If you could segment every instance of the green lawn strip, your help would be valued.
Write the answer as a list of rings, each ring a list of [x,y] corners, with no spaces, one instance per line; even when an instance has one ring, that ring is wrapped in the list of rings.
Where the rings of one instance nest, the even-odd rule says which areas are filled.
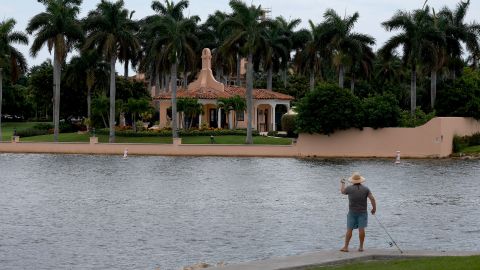
[[[118,143],[142,143],[167,144],[172,143],[172,139],[169,137],[121,137],[117,136],[115,141]],[[60,133],[59,136],[59,142],[89,142],[89,134],[67,133]],[[53,142],[53,135],[49,134],[51,135],[46,135],[30,137],[21,138],[21,142]],[[104,135],[99,135],[98,137],[100,143],[108,143],[108,136]]]
[[[285,138],[275,138],[259,136],[254,136],[254,144],[269,145],[291,145],[291,139]],[[245,144],[245,136],[239,136],[229,135],[227,136],[215,136],[214,139],[215,144]],[[190,137],[182,137],[182,144],[211,144],[211,140],[209,136],[194,136]]]
[[[469,257],[445,257],[431,258],[400,260],[381,261],[358,263],[354,263],[341,266],[323,267],[312,268],[309,270],[469,270],[480,269],[480,256],[473,256]]]
[[[480,154],[480,145],[476,146],[473,146],[467,147],[461,150],[460,152],[468,154]]]
[[[116,143],[150,143],[167,144],[172,143],[172,137],[124,137],[116,136]],[[274,138],[259,136],[254,136],[254,144],[271,145],[290,145],[292,140],[285,138]],[[67,133],[61,133],[59,136],[59,142],[89,142],[89,134]],[[232,136],[215,136],[215,144],[245,144],[245,136]],[[210,144],[210,136],[198,136],[194,137],[182,137],[182,143],[187,144]],[[45,135],[21,138],[21,142],[53,142],[53,135]],[[99,143],[108,143],[108,136],[104,135],[99,135]]]
[[[2,122],[2,140],[5,141],[10,141],[13,134],[13,130],[15,129],[18,131],[27,129],[31,128],[40,122]]]

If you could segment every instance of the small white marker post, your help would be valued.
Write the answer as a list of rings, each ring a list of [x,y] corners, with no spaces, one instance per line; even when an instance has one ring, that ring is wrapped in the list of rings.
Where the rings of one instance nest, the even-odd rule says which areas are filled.
[[[401,160],[400,155],[400,151],[396,151],[396,159],[395,164],[400,164],[400,158]]]
[[[124,152],[123,159],[127,159],[128,157],[128,148],[125,148]]]

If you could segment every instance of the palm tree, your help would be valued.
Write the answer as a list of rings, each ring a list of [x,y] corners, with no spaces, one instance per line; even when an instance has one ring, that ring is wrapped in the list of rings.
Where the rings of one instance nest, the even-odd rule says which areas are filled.
[[[298,34],[306,36],[307,40],[303,48],[296,53],[295,57],[295,61],[298,69],[304,73],[308,73],[309,79],[310,91],[314,91],[315,81],[315,77],[318,73],[321,77],[321,70],[322,62],[330,57],[330,53],[328,52],[327,45],[330,39],[326,30],[326,25],[324,24],[315,25],[310,19],[309,21],[310,31],[304,30]]]
[[[374,61],[376,56],[371,47],[363,43],[360,50],[355,52],[350,56],[351,62],[351,74],[350,81],[351,85],[350,87],[353,94],[355,90],[355,84],[357,76],[364,78],[369,78],[373,70]]]
[[[480,28],[480,24],[474,22],[470,23],[466,23],[465,20],[470,3],[470,0],[460,1],[455,10],[451,10],[447,7],[444,7],[439,13],[440,24],[443,24],[446,37],[447,54],[449,58],[448,60],[452,78],[455,78],[459,65],[457,65],[463,54],[463,50],[462,43],[465,44],[466,49],[472,54],[476,54],[480,49],[479,42]]]
[[[200,26],[199,40],[201,45],[200,48],[210,48],[212,52],[212,63],[215,68],[215,76],[217,81],[221,81],[224,73],[224,68],[228,66],[228,55],[222,46],[229,33],[226,29],[221,29],[221,24],[228,18],[228,14],[217,10],[214,14],[210,15],[204,24]]]
[[[188,1],[181,1],[176,5],[172,2],[166,1],[166,6],[163,7],[157,6],[165,15],[158,20],[152,21],[149,29],[153,34],[151,48],[161,52],[161,61],[166,64],[170,65],[172,102],[172,134],[173,138],[178,138],[177,113],[177,76],[179,64],[196,60],[196,48],[198,41],[195,35],[197,18],[184,18],[182,12],[184,8],[188,7]]]
[[[287,57],[283,59],[281,65],[283,70],[283,74],[284,88],[287,84],[287,75],[288,65],[291,60],[290,53],[291,55],[292,50],[296,50],[300,49],[304,45],[307,40],[303,37],[307,37],[306,36],[304,31],[295,31],[295,30],[301,22],[301,19],[293,19],[289,21],[280,16],[275,19],[276,23],[281,30],[284,36],[290,41],[287,48],[288,52]]]
[[[440,69],[444,66],[447,60],[447,51],[446,34],[447,26],[446,21],[437,16],[434,11],[434,13],[432,17],[434,26],[438,30],[435,32],[438,36],[438,40],[433,42],[426,43],[426,45],[422,53],[422,57],[421,61],[424,65],[427,70],[430,74],[430,103],[432,110],[435,106],[437,87],[437,74]]]
[[[246,144],[253,144],[252,130],[253,110],[253,56],[259,49],[262,44],[265,44],[265,30],[269,27],[273,27],[273,22],[265,18],[265,11],[259,6],[253,5],[249,7],[244,3],[239,0],[230,0],[229,4],[233,11],[233,15],[222,24],[223,27],[229,27],[232,31],[231,35],[225,42],[228,47],[232,47],[236,44],[240,44],[242,49],[248,57],[247,60],[247,84],[246,91],[247,109],[248,113],[247,117],[247,131]]]
[[[27,71],[27,65],[26,60],[23,54],[16,49],[12,44],[16,43],[17,44],[28,45],[28,37],[22,32],[13,31],[16,21],[13,19],[7,19],[7,20],[0,22],[0,142],[2,139],[2,124],[1,119],[2,121],[3,83],[3,68],[8,69],[11,75],[13,81],[18,78],[19,73],[23,73]]]
[[[75,42],[83,39],[83,32],[77,17],[80,11],[81,0],[38,0],[46,6],[46,11],[36,15],[28,22],[27,31],[30,34],[36,31],[34,40],[30,52],[34,58],[46,43],[49,51],[54,51],[54,73],[53,77],[54,91],[54,141],[58,143],[60,108],[60,96],[61,68],[69,51]]]
[[[84,82],[87,89],[87,118],[91,120],[92,102],[91,100],[92,96],[92,90],[96,82],[99,80],[103,81],[107,79],[108,75],[108,65],[99,56],[97,51],[92,50],[81,51],[80,56],[74,57],[70,60],[70,63],[66,71],[65,77],[68,83],[72,84],[80,82]],[[91,127],[87,126],[87,130]]]
[[[345,68],[353,64],[352,58],[365,53],[369,50],[369,46],[375,45],[375,39],[368,35],[353,32],[353,28],[359,17],[359,13],[357,12],[352,15],[342,19],[333,9],[328,9],[324,15],[326,27],[330,33],[330,40],[328,45],[333,54],[333,59],[335,66],[337,66],[339,73],[339,87],[343,88],[344,86]]]
[[[379,53],[382,57],[389,58],[394,54],[395,49],[402,46],[403,48],[403,63],[409,65],[411,72],[411,114],[414,115],[416,110],[416,89],[417,69],[422,53],[434,43],[440,41],[438,32],[433,23],[432,16],[430,16],[429,7],[411,12],[399,11],[389,20],[382,24],[387,31],[401,31],[399,33],[388,40]]]
[[[92,49],[94,48],[110,62],[110,97],[109,140],[110,144],[115,142],[115,107],[116,85],[115,78],[116,74],[115,69],[115,65],[118,58],[121,53],[121,48],[129,48],[133,51],[138,49],[140,45],[138,38],[134,35],[138,29],[137,23],[130,19],[129,12],[124,6],[124,0],[119,0],[114,3],[103,0],[97,6],[96,10],[90,12],[85,22],[85,27],[87,31],[88,35],[84,45],[84,50]]]
[[[265,46],[262,50],[261,54],[263,54],[264,62],[264,67],[267,71],[267,89],[272,91],[272,80],[274,67],[277,71],[282,63],[285,69],[287,65],[286,62],[288,61],[290,53],[291,42],[288,37],[284,35],[284,33],[277,23],[275,26],[268,28],[265,34]]]

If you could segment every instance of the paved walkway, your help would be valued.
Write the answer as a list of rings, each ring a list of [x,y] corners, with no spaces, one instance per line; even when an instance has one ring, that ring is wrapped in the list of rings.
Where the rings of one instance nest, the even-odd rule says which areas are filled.
[[[465,256],[480,255],[480,251],[476,252],[455,252],[433,251],[405,251],[402,255],[398,250],[392,249],[388,250],[378,249],[371,249],[363,252],[353,251],[346,253],[335,251],[321,251],[313,253],[301,255],[270,259],[262,261],[253,262],[214,268],[208,268],[214,270],[294,270],[307,269],[311,267],[320,266],[340,264],[368,260],[378,260],[402,258],[438,257],[441,256]]]

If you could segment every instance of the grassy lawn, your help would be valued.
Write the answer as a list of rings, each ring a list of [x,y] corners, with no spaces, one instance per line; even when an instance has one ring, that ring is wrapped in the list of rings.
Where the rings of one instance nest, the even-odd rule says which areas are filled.
[[[467,147],[461,150],[462,153],[471,154],[480,154],[480,145],[478,146],[473,146]]]
[[[256,136],[252,138],[254,139],[254,144],[273,145],[289,145],[292,143],[291,139],[285,138],[273,138],[261,136]],[[215,136],[214,141],[215,139],[215,144],[245,144],[245,136],[236,136],[230,135],[232,136]],[[199,136],[197,137],[182,137],[182,144],[210,144],[211,142],[209,136]]]
[[[13,134],[14,127],[17,131],[24,130],[30,128],[39,123],[37,122],[2,122],[2,140],[5,141],[10,141]]]
[[[169,137],[122,137],[116,136],[116,143],[150,143],[167,144],[172,143],[172,139]],[[60,133],[59,136],[59,142],[89,142],[89,134],[65,133]],[[21,138],[21,141],[26,142],[53,142],[53,135],[44,135],[40,136],[36,136],[32,137]],[[108,136],[104,135],[99,135],[99,143],[108,143]]]
[[[359,263],[345,265],[341,266],[312,268],[311,270],[475,270],[480,269],[480,256],[474,256],[470,257],[451,257],[429,258],[421,259],[403,260],[383,261]]]
[[[116,143],[150,143],[167,144],[172,143],[172,137],[122,137],[116,136]],[[291,139],[281,138],[273,138],[258,136],[254,137],[254,144],[273,145],[291,145]],[[59,136],[59,142],[89,142],[89,134],[65,133],[61,133]],[[215,139],[216,144],[244,144],[245,136],[216,136]],[[200,136],[198,137],[186,137],[182,138],[182,143],[187,144],[210,144],[210,136]],[[21,141],[26,142],[53,142],[53,135],[44,135],[38,136],[21,138]],[[104,135],[99,135],[99,142],[104,143],[108,143],[108,136]]]

